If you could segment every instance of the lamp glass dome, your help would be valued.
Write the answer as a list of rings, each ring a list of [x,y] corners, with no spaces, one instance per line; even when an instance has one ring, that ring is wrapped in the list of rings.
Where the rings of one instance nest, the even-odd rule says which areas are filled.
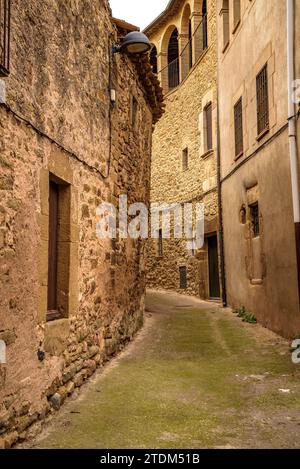
[[[121,51],[124,52],[131,54],[137,54],[144,53],[150,50],[151,48],[151,44],[149,40],[146,35],[140,32],[136,31],[135,31],[126,35],[121,45]]]

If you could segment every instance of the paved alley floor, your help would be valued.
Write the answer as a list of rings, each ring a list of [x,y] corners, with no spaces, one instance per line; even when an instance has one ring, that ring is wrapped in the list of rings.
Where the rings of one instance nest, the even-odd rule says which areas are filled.
[[[180,448],[300,448],[300,366],[292,363],[288,342],[257,325],[245,324],[228,310],[223,310],[219,305],[202,302],[196,299],[165,292],[148,292],[146,324],[133,343],[119,356],[94,377],[81,391],[78,397],[69,401],[44,429],[32,446],[40,448]]]

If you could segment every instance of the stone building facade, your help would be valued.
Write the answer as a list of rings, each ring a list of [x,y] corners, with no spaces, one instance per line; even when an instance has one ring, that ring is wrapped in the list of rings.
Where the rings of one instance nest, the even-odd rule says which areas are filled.
[[[297,276],[297,263],[291,183],[291,170],[289,156],[287,59],[287,12],[285,0],[271,1],[255,0],[225,1],[219,0],[217,4],[218,30],[218,52],[220,132],[221,188],[224,228],[225,267],[228,302],[233,307],[245,307],[254,313],[262,324],[279,333],[289,337],[297,336],[300,331],[300,321]],[[296,70],[299,78],[299,48],[296,47]],[[299,25],[299,2],[293,2],[297,5],[296,24]],[[299,27],[295,34],[299,36]]]
[[[153,45],[151,60],[164,89],[166,112],[155,128],[153,136],[151,188],[151,203],[203,203],[205,208],[205,243],[202,249],[187,249],[186,239],[161,239],[162,231],[157,234],[158,238],[149,242],[147,264],[147,279],[149,287],[167,289],[199,296],[204,299],[220,298],[218,238],[217,168],[216,161],[217,133],[217,49],[216,26],[216,0],[172,0],[162,14],[151,24],[145,30]],[[194,233],[190,233],[193,240]]]
[[[0,130],[0,342],[6,345],[6,364],[0,364],[0,448],[9,447],[28,436],[34,423],[37,430],[46,415],[56,409],[101,365],[131,339],[143,322],[145,283],[144,240],[99,239],[96,234],[97,208],[101,202],[110,202],[117,206],[119,194],[127,194],[130,202],[149,202],[150,161],[152,126],[162,113],[161,90],[157,77],[152,73],[148,55],[133,59],[119,53],[113,60],[110,51],[114,42],[133,28],[128,23],[113,21],[107,0],[28,1],[14,0],[11,15],[10,53],[10,75],[1,79]],[[111,102],[110,87],[116,90],[116,103]],[[1,77],[7,74],[1,68]]]

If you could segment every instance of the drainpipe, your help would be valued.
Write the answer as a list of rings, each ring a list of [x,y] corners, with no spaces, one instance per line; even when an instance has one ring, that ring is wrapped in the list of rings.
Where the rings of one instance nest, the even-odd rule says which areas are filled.
[[[222,297],[223,307],[227,307],[227,297],[226,278],[225,265],[224,242],[223,217],[222,202],[222,196],[221,173],[221,162],[220,139],[220,130],[219,107],[219,82],[218,80],[217,89],[217,169],[218,203],[218,208],[219,230],[219,239],[220,253],[221,275],[222,293]]]
[[[295,104],[293,100],[295,73],[294,55],[295,49],[294,47],[295,43],[294,36],[295,32],[294,5],[294,0],[287,0],[287,57],[288,79],[288,111],[289,133],[289,148],[291,172],[291,181],[292,189],[293,209],[295,230],[297,258],[298,280],[298,286],[299,300],[300,298],[300,210],[299,187],[299,176],[297,156],[296,123],[296,117]]]

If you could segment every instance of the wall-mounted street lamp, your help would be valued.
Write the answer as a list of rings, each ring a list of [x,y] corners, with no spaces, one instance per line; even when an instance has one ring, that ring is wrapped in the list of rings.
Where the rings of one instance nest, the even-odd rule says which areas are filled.
[[[140,54],[148,52],[152,47],[150,42],[146,35],[138,31],[134,31],[127,34],[123,39],[121,43],[113,46],[113,53],[134,54]]]

